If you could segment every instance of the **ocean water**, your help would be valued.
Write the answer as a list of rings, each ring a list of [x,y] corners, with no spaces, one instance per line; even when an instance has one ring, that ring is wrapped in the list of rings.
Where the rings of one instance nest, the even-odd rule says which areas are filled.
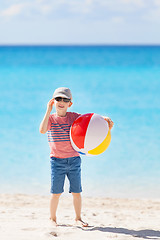
[[[49,148],[47,140],[47,135],[39,134],[39,125],[46,110],[47,102],[51,99],[55,88],[65,86],[71,88],[73,95],[73,107],[69,110],[83,113],[93,112],[111,117],[114,122],[111,144],[102,155],[91,157],[82,156],[82,172],[83,194],[88,196],[150,198],[160,198],[160,129],[159,125],[160,119],[160,46],[13,46],[0,46],[0,53],[0,192],[12,193],[19,192],[24,193],[49,194],[50,188],[50,169]],[[65,192],[68,193],[68,184],[66,180]]]

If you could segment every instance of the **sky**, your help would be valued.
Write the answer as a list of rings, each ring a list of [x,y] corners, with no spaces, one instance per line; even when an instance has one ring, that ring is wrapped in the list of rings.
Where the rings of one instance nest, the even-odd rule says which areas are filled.
[[[0,44],[72,44],[160,44],[160,0],[25,0],[0,0]]]

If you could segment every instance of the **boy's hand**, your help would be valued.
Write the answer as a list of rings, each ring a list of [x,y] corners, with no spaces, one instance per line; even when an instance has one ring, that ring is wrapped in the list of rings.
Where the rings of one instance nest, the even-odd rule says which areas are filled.
[[[47,106],[47,110],[42,121],[40,125],[39,131],[41,132],[39,133],[45,134],[47,132],[48,128],[48,124],[50,113],[52,110],[54,102],[54,99],[52,99],[48,102]]]
[[[48,102],[47,107],[47,111],[50,112],[51,112],[53,107],[54,101],[54,99],[52,99]]]
[[[105,119],[108,123],[110,131],[111,130],[114,124],[112,120],[108,117],[104,117],[104,121]]]

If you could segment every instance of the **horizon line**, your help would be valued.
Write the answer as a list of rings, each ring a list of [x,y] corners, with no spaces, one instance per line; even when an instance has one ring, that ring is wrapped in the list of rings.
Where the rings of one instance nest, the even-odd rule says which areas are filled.
[[[137,46],[143,47],[151,46],[152,47],[156,46],[160,46],[160,43],[155,44],[151,43],[145,44],[147,43],[122,43],[124,44],[118,43],[105,43],[103,44],[99,43],[95,44],[91,43],[62,43],[64,44],[59,43],[55,43],[51,44],[44,43],[38,44],[40,43],[12,43],[8,44],[0,43],[0,47],[32,47],[32,46],[39,47],[49,47],[53,46],[58,47],[90,47],[113,46],[117,47],[124,46]]]

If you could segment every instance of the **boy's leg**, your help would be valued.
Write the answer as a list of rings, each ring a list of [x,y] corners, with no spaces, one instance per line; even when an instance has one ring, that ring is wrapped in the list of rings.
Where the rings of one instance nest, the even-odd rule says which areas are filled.
[[[50,218],[55,224],[56,222],[56,213],[59,201],[59,198],[61,194],[65,190],[63,190],[65,178],[65,163],[64,159],[63,159],[52,157],[51,160],[51,191],[50,208]]]
[[[73,199],[73,203],[75,211],[76,216],[75,221],[79,224],[84,227],[87,227],[88,225],[88,224],[84,222],[81,218],[81,209],[82,205],[81,194],[79,193],[73,193],[72,191]]]
[[[75,211],[76,217],[75,221],[76,220],[82,219],[81,218],[81,209],[82,205],[81,194],[79,193],[73,193],[72,191],[73,199],[73,203]]]
[[[56,213],[59,201],[59,196],[60,198],[61,193],[59,194],[51,194],[50,205],[50,219],[56,223]]]

